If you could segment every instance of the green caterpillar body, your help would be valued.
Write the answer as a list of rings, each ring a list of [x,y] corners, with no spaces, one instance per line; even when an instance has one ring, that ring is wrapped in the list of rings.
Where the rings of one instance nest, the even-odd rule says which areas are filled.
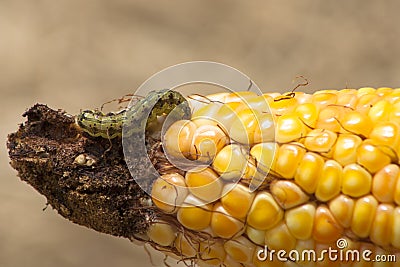
[[[76,118],[76,123],[82,130],[92,136],[112,139],[117,137],[121,137],[124,132],[124,136],[129,136],[135,133],[139,133],[145,130],[146,126],[156,121],[158,116],[169,114],[172,110],[176,111],[178,116],[181,118],[190,118],[191,111],[187,100],[178,92],[166,89],[158,91],[152,91],[145,97],[136,102],[133,106],[115,113],[111,112],[106,114],[98,110],[83,110]],[[129,127],[123,127],[125,123]]]

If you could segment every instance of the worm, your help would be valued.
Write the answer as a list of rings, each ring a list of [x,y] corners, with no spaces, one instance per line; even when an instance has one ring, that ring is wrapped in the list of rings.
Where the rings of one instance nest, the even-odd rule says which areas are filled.
[[[105,114],[98,110],[85,110],[76,116],[76,123],[80,129],[91,136],[112,139],[118,137],[122,137],[123,129],[124,124],[129,126],[124,129],[124,136],[129,136],[135,133],[140,133],[148,125],[156,121],[158,116],[169,114],[172,110],[176,109],[177,115],[183,118],[190,118],[191,112],[188,101],[179,92],[167,89],[162,89],[164,90],[152,91],[145,97],[139,100],[132,106],[117,112],[112,112]]]

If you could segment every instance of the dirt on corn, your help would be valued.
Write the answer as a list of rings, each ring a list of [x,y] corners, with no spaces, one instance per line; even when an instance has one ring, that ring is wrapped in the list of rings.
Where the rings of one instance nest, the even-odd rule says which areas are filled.
[[[121,139],[86,138],[75,126],[74,117],[60,110],[53,110],[44,105],[37,104],[23,114],[28,120],[19,127],[18,131],[9,135],[7,144],[12,167],[16,169],[21,180],[26,182],[47,198],[47,204],[57,210],[59,214],[73,222],[104,233],[131,239],[136,239],[147,230],[149,223],[157,214],[151,206],[146,207],[144,203],[149,203],[149,197],[136,183],[129,171],[123,158]],[[145,169],[140,167],[141,159],[138,159],[137,174],[146,176]],[[146,144],[151,148],[156,141],[148,139]],[[149,177],[149,186],[151,183],[151,177]]]

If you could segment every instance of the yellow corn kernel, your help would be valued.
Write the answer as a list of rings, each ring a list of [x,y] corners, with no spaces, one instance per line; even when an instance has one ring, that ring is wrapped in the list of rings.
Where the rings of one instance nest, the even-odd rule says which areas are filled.
[[[208,203],[215,201],[219,199],[222,193],[223,183],[217,174],[210,168],[206,168],[206,169],[199,171],[194,172],[190,171],[186,172],[185,179],[186,184],[189,190],[192,194],[200,199],[205,201]]]
[[[336,219],[344,228],[348,228],[351,226],[355,201],[351,198],[348,196],[344,195],[340,195],[335,198],[329,202],[329,208],[332,214]]]
[[[400,174],[397,178],[397,180],[394,193],[394,200],[397,205],[400,205]]]
[[[248,166],[251,171],[252,175],[251,179],[245,178],[242,180],[244,184],[248,185],[248,188],[249,192],[254,192],[261,187],[266,186],[271,179],[262,171],[256,167],[257,163],[256,162],[253,158],[250,159],[251,165],[250,162]]]
[[[242,177],[242,182],[247,185],[248,183],[250,192],[254,192],[264,181],[265,177],[266,176],[259,173],[257,168],[255,159],[251,158],[248,154],[248,162],[245,169],[245,172]]]
[[[390,118],[391,111],[391,105],[388,101],[384,100],[381,100],[373,104],[368,113],[368,115],[371,119],[373,123],[376,123],[386,121]]]
[[[361,143],[362,143],[362,139],[358,136],[353,134],[340,134],[337,139],[334,148],[333,155],[333,159],[335,160],[343,166],[345,166],[352,163],[356,163],[357,161],[357,150]]]
[[[391,160],[390,156],[386,154],[382,147],[376,144],[371,140],[367,139],[358,147],[357,154],[357,163],[361,165],[367,169],[371,173],[375,173],[387,165],[390,164]]]
[[[308,133],[304,140],[304,144],[307,149],[314,152],[327,153],[331,151],[335,143],[337,138],[337,134],[331,131],[323,129],[315,129],[317,130],[313,130]]]
[[[198,109],[193,112],[191,118],[193,122],[193,120],[210,119],[215,117],[215,115],[221,107],[222,104],[218,102],[210,102],[209,104],[203,105]],[[200,101],[204,101],[204,98],[203,100]]]
[[[156,180],[153,185],[151,194],[153,203],[161,210],[167,213],[175,213],[184,201],[188,194],[188,190],[184,181],[184,177],[177,173],[172,173],[163,175]]]
[[[270,191],[274,198],[280,206],[284,209],[289,209],[305,203],[309,200],[309,196],[295,183],[291,181],[279,180],[274,180],[270,186]]]
[[[324,205],[320,205],[315,212],[315,216],[313,230],[313,239],[318,242],[325,244],[333,243],[342,235],[343,231],[343,227],[340,225],[332,214],[328,207]]]
[[[313,95],[307,93],[301,92],[294,92],[295,96],[294,97],[297,101],[298,104],[311,103],[312,101],[312,99]]]
[[[222,105],[213,118],[214,118],[218,125],[219,126],[227,133],[231,127],[232,122],[237,118],[237,113],[242,110],[246,108],[246,105],[240,102],[229,102],[231,103],[226,103]]]
[[[316,129],[322,129],[331,131],[336,133],[340,132],[342,127],[341,126],[339,122],[341,117],[347,112],[347,108],[340,106],[328,106],[323,109],[320,110],[318,119],[316,125]]]
[[[239,143],[244,144],[248,144],[250,145],[254,143],[254,135],[256,131],[259,127],[258,116],[259,118],[260,113],[255,110],[249,109],[244,109],[239,111],[229,130],[229,134],[231,139]]]
[[[195,117],[197,118],[192,118],[191,121],[196,127],[205,126],[217,126],[218,124],[216,120],[214,118],[210,117]],[[209,106],[204,106],[207,107]],[[209,114],[212,115],[214,114]]]
[[[249,211],[255,195],[254,193],[249,192],[248,188],[243,185],[239,184],[228,184],[223,187],[221,202],[226,211],[230,214],[236,218],[240,219],[244,219]]]
[[[258,121],[259,127],[255,128],[254,139],[254,143],[259,144],[257,143],[271,142],[275,140],[275,122],[272,114],[264,113],[258,116]]]
[[[298,239],[305,240],[311,238],[313,227],[315,212],[315,205],[311,204],[305,204],[298,207],[288,210],[285,214],[285,222],[290,232],[294,237]]]
[[[296,171],[295,178],[295,182],[306,192],[310,194],[314,193],[316,189],[319,177],[320,177],[324,164],[323,158],[319,155],[311,152],[307,152],[304,156],[299,165]]]
[[[224,238],[229,239],[242,234],[245,230],[244,223],[234,217],[227,212],[224,208],[221,203],[216,203],[214,206],[212,215],[211,220],[211,229],[215,235]]]
[[[162,221],[160,221],[151,224],[148,229],[147,234],[150,240],[151,240],[157,244],[163,246],[168,246],[172,245],[175,240],[176,236],[176,229],[174,229],[171,225],[166,222]]]
[[[184,202],[184,206],[179,209],[177,213],[177,218],[180,223],[187,228],[193,230],[202,230],[206,228],[210,225],[212,212],[212,204],[207,204],[198,199],[191,195],[189,195]]]
[[[288,179],[294,178],[296,171],[298,166],[302,160],[305,153],[305,149],[303,148],[301,144],[294,143],[290,144],[285,144],[281,145],[279,149],[275,167],[275,172],[282,177]]]
[[[192,144],[190,148],[190,154],[191,158],[204,162],[210,162],[214,159],[216,155],[227,143],[228,139],[224,132],[217,126],[209,125],[202,125],[197,128],[193,136],[193,140]]]
[[[196,127],[205,126],[217,126],[217,122],[212,118],[209,118],[201,117],[200,118],[196,118],[191,120],[196,126]]]
[[[365,195],[371,191],[372,177],[370,173],[358,164],[351,164],[344,167],[343,172],[342,191],[343,193],[353,197],[359,197]]]
[[[385,95],[384,99],[385,99],[392,103],[396,101],[400,98],[400,88],[387,88],[389,92],[386,94]]]
[[[306,126],[304,124],[297,115],[296,113],[288,113],[290,114],[286,114],[279,117],[276,124],[276,133],[275,138],[278,143],[287,143],[292,141],[296,141],[305,136],[306,136],[307,132]]]
[[[338,92],[338,98],[336,104],[336,105],[340,106],[344,106],[350,108],[354,110],[355,109],[358,102],[357,91],[358,90],[352,89],[343,89]]]
[[[257,161],[257,168],[259,168],[263,173],[268,174],[270,170],[270,169],[275,170],[276,168],[276,156],[279,150],[279,146],[276,143],[272,142],[265,142],[267,143],[262,143],[254,145],[251,149],[250,151],[250,155]]]
[[[342,132],[346,133],[347,132],[352,134],[359,135],[365,137],[367,137],[370,133],[372,129],[373,124],[371,118],[366,115],[360,112],[356,111],[347,111],[343,116],[340,121],[340,122],[342,126]]]
[[[295,109],[295,113],[299,118],[307,127],[311,128],[315,128],[316,123],[319,115],[319,111],[316,105],[309,103],[299,104]]]
[[[172,124],[168,129],[163,136],[163,146],[166,153],[169,157],[173,157],[178,159],[182,159],[186,157],[189,157],[190,153],[190,147],[192,143],[193,135],[197,127],[192,121],[186,120],[181,120]]]
[[[224,247],[226,252],[231,258],[240,263],[251,263],[252,261],[254,252],[256,248],[256,246],[244,236],[239,236],[239,237],[232,239],[229,240],[225,242]]]
[[[400,134],[399,127],[396,122],[392,122],[386,121],[388,122],[382,122],[375,125],[370,134],[369,137],[376,144],[382,146],[386,146],[393,149],[394,152],[397,152],[398,148],[400,144]]]
[[[190,106],[192,113],[192,114],[202,107],[210,103],[210,101],[199,95],[190,95],[187,99],[188,102]]]
[[[380,96],[386,96],[392,93],[393,92],[393,88],[385,87],[381,87],[376,89],[376,94]]]
[[[399,249],[400,249],[400,207],[396,207],[393,212],[393,217],[392,224],[391,228],[393,232],[392,231],[391,243],[393,246]]]
[[[372,106],[382,98],[374,93],[368,93],[359,97],[357,107],[356,105],[356,110],[361,113],[368,115],[369,112]]]
[[[354,233],[360,237],[365,238],[369,236],[378,205],[377,200],[373,196],[369,195],[361,198],[357,200],[355,204],[352,218],[351,229]]]
[[[297,99],[290,97],[282,95],[274,99],[274,101],[271,101],[269,105],[272,113],[278,116],[281,116],[288,113],[292,112],[297,105]]]
[[[247,223],[252,227],[261,230],[265,230],[269,229],[273,227],[282,220],[283,216],[283,212],[270,193],[263,191],[257,194],[253,202],[247,217]]]
[[[381,202],[390,203],[394,201],[394,196],[396,185],[400,172],[399,165],[391,164],[386,166],[379,171],[374,175],[372,186],[372,193],[377,200]]]
[[[313,94],[312,98],[312,102],[319,108],[321,109],[326,107],[327,106],[336,104],[338,98],[336,92],[333,91],[329,92],[328,92],[324,90],[323,91],[319,91]]]
[[[217,155],[214,160],[212,164],[213,168],[223,179],[227,180],[236,181],[242,177],[246,175],[249,157],[246,150],[239,145],[235,144],[230,144],[221,149],[221,150]]]
[[[361,87],[363,88],[359,88],[357,91],[357,96],[360,97],[366,94],[375,94],[376,90],[375,88],[369,87]]]
[[[394,88],[396,89],[392,89],[391,92],[385,95],[384,99],[390,102],[390,103],[394,103],[398,100],[400,99],[400,92],[399,88]]]
[[[392,236],[393,229],[392,227],[394,207],[388,204],[380,204],[377,208],[375,217],[372,226],[371,231],[369,236],[370,236],[371,241],[378,245],[383,246],[389,246]]]
[[[245,100],[245,105],[249,108],[256,110],[260,112],[266,112],[270,110],[269,104],[272,100],[272,98],[262,96],[257,96],[249,98]]]
[[[221,242],[215,241],[213,242],[202,242],[200,245],[199,251],[198,255],[199,259],[197,263],[199,267],[220,266],[222,265],[224,260],[226,256],[226,251],[225,253],[224,247]]]
[[[288,251],[294,249],[296,245],[296,239],[290,232],[287,226],[283,221],[276,226],[271,229],[267,230],[265,234],[265,243],[267,247],[275,250],[283,250]]]
[[[265,242],[265,231],[263,230],[259,230],[254,228],[250,226],[247,226],[246,229],[246,234],[249,239],[253,242],[258,245],[262,245],[263,246]]]
[[[315,195],[319,201],[327,201],[333,198],[339,194],[342,186],[342,181],[343,173],[342,168],[339,163],[333,160],[329,160],[324,163],[321,175],[318,179]]]
[[[390,117],[390,121],[394,120],[397,121],[398,121],[398,120],[400,116],[400,99],[398,96],[397,98],[394,102],[393,100],[392,106],[393,104],[392,108],[392,112]],[[400,94],[400,91],[397,91],[398,94]]]

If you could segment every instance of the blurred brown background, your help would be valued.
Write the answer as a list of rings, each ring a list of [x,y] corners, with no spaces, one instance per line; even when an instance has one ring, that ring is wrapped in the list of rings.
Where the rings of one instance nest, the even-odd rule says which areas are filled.
[[[400,86],[400,23],[398,17],[400,2],[359,0],[347,1],[318,1],[314,0],[292,1],[223,1],[200,0],[189,1],[103,0],[38,0],[34,1],[0,0],[0,106],[3,113],[0,136],[3,143],[0,155],[0,266],[11,267],[28,266],[32,267],[109,266],[121,267],[151,266],[150,259],[142,248],[122,239],[107,236],[73,224],[62,218],[50,208],[43,212],[46,200],[27,185],[19,181],[14,170],[9,167],[5,146],[6,134],[17,129],[17,124],[23,121],[21,114],[37,101],[76,114],[82,108],[99,107],[103,102],[132,92],[151,75],[171,65],[192,60],[212,60],[230,65],[249,75],[263,91],[291,90],[293,77],[300,74],[306,76],[312,83],[304,90],[313,91],[318,89],[371,86]]]

